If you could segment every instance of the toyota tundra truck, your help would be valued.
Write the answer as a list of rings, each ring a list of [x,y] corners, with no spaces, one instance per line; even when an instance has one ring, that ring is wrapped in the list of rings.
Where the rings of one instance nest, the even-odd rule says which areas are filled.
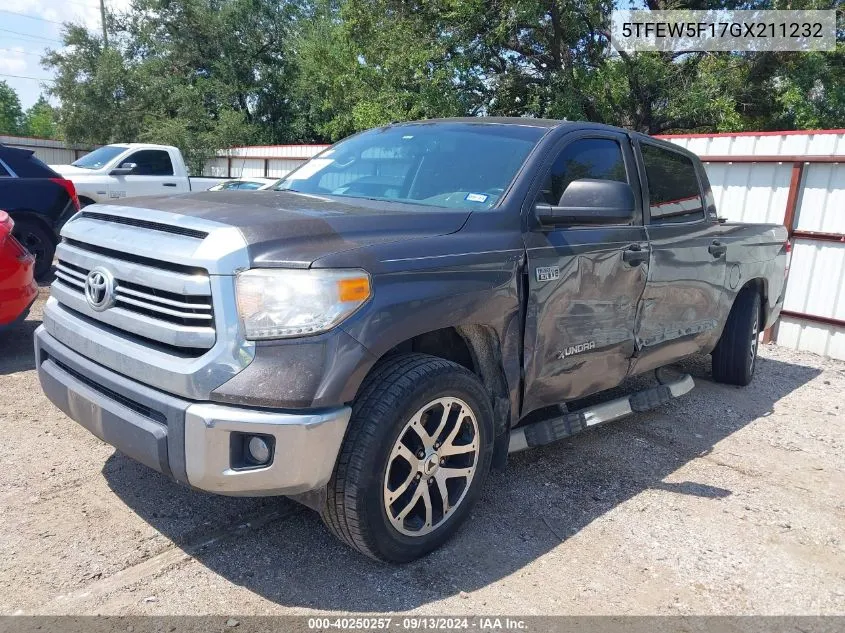
[[[779,317],[790,251],[784,226],[725,223],[718,216],[706,173],[697,157],[676,145],[625,130],[596,124],[532,119],[467,118],[397,124],[360,133],[329,148],[268,191],[195,193],[87,206],[63,227],[55,282],[35,339],[38,372],[45,394],[71,418],[122,453],[188,487],[225,495],[285,495],[319,511],[331,533],[376,560],[410,561],[440,546],[468,516],[491,468],[503,469],[509,454],[558,440],[599,424],[664,404],[693,388],[692,378],[668,366],[691,354],[710,353],[715,381],[747,386],[755,371],[759,333]],[[651,385],[632,393],[601,396],[624,382]]]

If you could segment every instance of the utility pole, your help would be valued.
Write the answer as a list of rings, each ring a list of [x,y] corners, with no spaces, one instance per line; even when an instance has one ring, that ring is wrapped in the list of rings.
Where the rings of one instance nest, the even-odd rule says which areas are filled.
[[[102,32],[104,44],[104,48],[108,48],[108,37],[107,32],[106,19],[105,0],[100,0],[100,10],[101,16]]]

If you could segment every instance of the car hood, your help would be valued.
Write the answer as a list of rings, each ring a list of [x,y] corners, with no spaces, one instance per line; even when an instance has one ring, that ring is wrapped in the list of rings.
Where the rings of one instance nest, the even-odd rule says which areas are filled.
[[[164,197],[129,198],[120,201],[120,206],[152,209],[184,216],[192,216],[238,228],[247,243],[251,262],[254,266],[281,267],[308,267],[316,260],[327,255],[382,243],[444,235],[458,231],[470,215],[470,211],[445,209],[427,206],[334,196],[319,196],[280,191],[207,191]]]

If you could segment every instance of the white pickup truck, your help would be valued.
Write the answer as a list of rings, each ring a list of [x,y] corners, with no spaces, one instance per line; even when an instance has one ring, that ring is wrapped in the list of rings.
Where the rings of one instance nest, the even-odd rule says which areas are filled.
[[[125,198],[188,192],[192,190],[206,190],[224,180],[219,178],[189,178],[187,166],[179,149],[172,146],[134,143],[104,145],[69,165],[51,165],[52,169],[73,182],[82,206]]]

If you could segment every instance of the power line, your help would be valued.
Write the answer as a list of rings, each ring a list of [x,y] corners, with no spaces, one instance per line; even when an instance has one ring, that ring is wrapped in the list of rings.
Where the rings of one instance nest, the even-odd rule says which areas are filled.
[[[18,49],[0,48],[0,51],[19,54],[39,57],[43,57],[43,53],[39,53],[27,51],[22,50]]]
[[[15,40],[33,45],[41,45],[45,47],[49,47],[47,43],[38,42],[30,39],[26,39],[12,36],[4,35],[0,36],[0,40]],[[56,41],[60,44],[61,42]]]
[[[28,76],[9,74],[0,73],[0,77],[5,77],[29,80],[51,82],[55,82],[55,79],[45,78],[40,78]]]
[[[0,28],[0,31],[11,33],[20,36],[24,36],[28,38],[32,38],[61,44],[64,43],[60,40],[45,37],[32,34],[24,33],[12,30]],[[16,39],[21,39],[19,38],[13,38]]]
[[[3,9],[0,9],[0,13],[4,13],[21,17],[28,19],[41,21],[59,25],[63,25],[65,23],[53,20],[52,20],[38,16],[29,15],[21,12],[17,12]]]

